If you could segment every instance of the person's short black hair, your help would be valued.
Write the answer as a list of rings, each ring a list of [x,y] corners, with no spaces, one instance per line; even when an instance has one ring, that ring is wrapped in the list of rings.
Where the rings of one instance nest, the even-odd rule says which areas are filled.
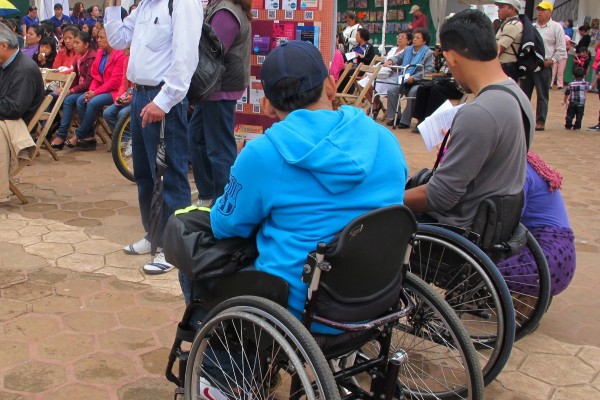
[[[361,37],[366,41],[369,41],[370,37],[370,34],[368,30],[364,28],[359,28],[358,30],[357,28],[357,33],[360,33]]]
[[[577,79],[583,79],[585,75],[585,70],[581,67],[577,66],[573,68],[573,76]]]
[[[59,9],[63,9],[63,7],[61,3],[56,3],[54,6],[54,10]]]
[[[301,83],[300,79],[292,78],[285,78],[280,80],[273,85],[273,91],[278,94],[276,99],[269,99],[269,101],[274,108],[280,111],[287,112],[291,112],[296,110],[305,108],[310,105],[317,102],[321,96],[324,87],[323,83],[314,88],[302,93],[298,93],[298,88]]]
[[[412,32],[413,38],[415,34],[419,33],[421,34],[426,45],[430,45],[429,44],[431,41],[431,35],[429,31],[427,29],[423,28],[417,28]]]
[[[44,37],[39,41],[39,45],[48,45],[52,49],[52,53],[55,54],[57,50],[56,47],[56,40],[52,37]]]
[[[409,42],[411,42],[413,37],[413,34],[411,30],[403,30],[398,33],[400,34],[405,34]]]
[[[587,51],[589,51],[587,47],[583,45],[581,46],[579,46],[576,50],[577,53],[581,53],[583,51],[589,52]]]
[[[589,31],[590,28],[589,25],[585,24],[581,26],[577,29],[580,31],[585,31],[585,32]]]
[[[440,31],[440,39],[443,51],[453,50],[467,59],[481,61],[490,61],[497,58],[497,46],[491,20],[482,12],[471,8],[460,12],[445,21],[442,25]]]

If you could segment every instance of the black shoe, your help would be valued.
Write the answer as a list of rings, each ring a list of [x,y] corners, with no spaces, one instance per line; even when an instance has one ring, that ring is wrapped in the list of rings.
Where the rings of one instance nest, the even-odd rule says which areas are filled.
[[[88,140],[84,140],[78,139],[76,147],[81,150],[86,151],[96,150],[97,143],[96,139]]]
[[[66,141],[66,140],[59,144],[55,143],[51,143],[50,145],[53,149],[58,150],[62,150],[64,148]]]
[[[588,131],[600,131],[600,122],[599,124],[587,128]]]
[[[411,126],[401,123],[399,123],[398,126],[398,128],[403,129],[407,129]]]
[[[394,125],[394,121],[393,119],[389,121],[385,124],[388,126],[392,126]]]

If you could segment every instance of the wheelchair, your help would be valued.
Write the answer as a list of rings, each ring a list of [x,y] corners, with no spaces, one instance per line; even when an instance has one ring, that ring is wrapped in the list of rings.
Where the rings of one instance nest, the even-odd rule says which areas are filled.
[[[484,381],[486,385],[496,378],[508,360],[514,341],[521,338],[536,328],[548,307],[550,295],[550,279],[548,266],[544,254],[533,236],[518,221],[522,207],[522,199],[518,195],[489,200],[496,201],[521,202],[521,205],[500,206],[498,214],[505,218],[505,224],[493,222],[498,217],[487,215],[488,207],[480,207],[484,223],[479,223],[470,230],[442,224],[419,224],[416,235],[416,243],[411,257],[410,271],[425,280],[441,294],[461,319],[474,343],[483,369]],[[500,262],[511,257],[526,246],[536,260],[535,265],[518,265]],[[498,227],[504,232],[490,236],[488,226]],[[512,271],[527,271],[519,275],[512,274]]]
[[[287,310],[288,284],[281,278],[254,270],[245,270],[207,283],[204,290],[188,306],[178,327],[166,372],[167,378],[178,386],[174,396],[183,395],[186,400],[220,398],[207,391],[209,387],[218,388],[221,399],[396,399],[412,398],[443,399],[483,399],[483,375],[473,343],[455,313],[429,285],[407,271],[412,246],[415,241],[416,223],[410,210],[400,204],[375,210],[355,219],[343,229],[330,245],[319,243],[316,250],[308,255],[301,279],[308,285],[307,298],[300,320]],[[340,334],[316,334],[308,331],[315,324],[336,329]],[[192,317],[198,308],[209,310],[196,331]],[[192,342],[190,351],[183,351],[183,342]],[[179,368],[178,376],[173,371],[177,360]]]

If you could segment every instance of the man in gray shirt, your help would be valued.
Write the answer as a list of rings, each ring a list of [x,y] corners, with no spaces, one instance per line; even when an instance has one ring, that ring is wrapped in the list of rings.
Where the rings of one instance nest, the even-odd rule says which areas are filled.
[[[449,67],[454,77],[467,93],[473,93],[477,96],[462,108],[455,116],[451,130],[451,136],[441,165],[427,184],[406,191],[404,202],[413,212],[423,212],[439,222],[467,228],[471,226],[479,205],[483,199],[493,196],[517,194],[522,190],[526,171],[526,135],[521,108],[528,118],[529,138],[533,133],[533,114],[529,101],[514,81],[503,72],[497,57],[497,48],[491,21],[478,10],[464,10],[445,21],[440,30],[441,45]],[[496,85],[506,88],[508,92],[489,86]]]

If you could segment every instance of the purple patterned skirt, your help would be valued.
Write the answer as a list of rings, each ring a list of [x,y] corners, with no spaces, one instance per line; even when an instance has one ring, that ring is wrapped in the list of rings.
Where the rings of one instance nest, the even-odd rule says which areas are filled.
[[[551,286],[551,295],[554,296],[565,290],[573,278],[576,266],[576,258],[573,232],[570,228],[554,227],[540,227],[528,229],[538,242],[544,253],[550,270]],[[510,290],[526,294],[534,295],[535,293],[537,273],[534,259],[528,248],[524,247],[517,255],[498,263],[498,268],[505,279]]]

